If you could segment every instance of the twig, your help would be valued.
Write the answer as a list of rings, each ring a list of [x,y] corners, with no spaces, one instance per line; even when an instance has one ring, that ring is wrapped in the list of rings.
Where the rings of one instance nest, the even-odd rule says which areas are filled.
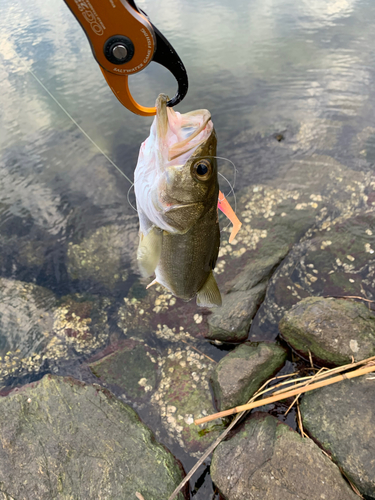
[[[261,406],[276,402],[294,396],[298,394],[307,392],[336,383],[342,380],[354,378],[375,371],[375,364],[370,365],[356,370],[343,375],[332,377],[327,380],[323,380],[301,388],[299,388],[284,392],[280,395],[273,396],[254,402],[231,409],[227,410],[195,420],[195,424],[199,425],[206,422],[221,418]]]
[[[328,296],[323,296],[323,298],[336,298],[353,299],[357,299],[362,300],[366,302],[373,303],[375,303],[375,301],[367,299],[363,297],[357,296],[338,296],[326,295]]]

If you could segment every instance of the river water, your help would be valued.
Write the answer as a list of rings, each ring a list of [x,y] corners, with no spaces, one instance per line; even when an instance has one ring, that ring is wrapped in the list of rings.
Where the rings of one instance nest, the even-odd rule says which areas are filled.
[[[276,184],[294,160],[307,158],[314,154],[329,155],[352,170],[365,172],[373,170],[375,158],[375,3],[370,0],[203,0],[142,0],[137,3],[177,50],[188,71],[190,86],[187,97],[177,108],[181,113],[198,108],[209,108],[218,136],[218,154],[233,161],[237,168],[237,187],[261,183]],[[147,136],[152,119],[133,115],[120,105],[105,82],[82,30],[62,0],[29,0],[25,2],[0,0],[0,179],[1,275],[35,283],[53,291],[57,297],[81,290],[103,295],[102,288],[69,276],[66,260],[67,248],[97,228],[116,222],[134,224],[134,212],[126,200],[130,184],[82,133],[62,109],[72,117],[131,181],[140,144]],[[130,87],[136,100],[144,105],[153,105],[158,92],[175,95],[174,78],[164,69],[152,63],[144,71],[130,79]],[[25,249],[30,241],[45,254],[41,263],[21,264],[12,258],[14,238],[21,238]],[[212,483],[207,479],[195,498],[208,499]],[[135,277],[114,293],[115,300],[122,300]],[[209,345],[209,354],[219,360],[225,352]],[[188,468],[192,462],[181,452],[180,457]],[[46,92],[45,87],[60,105]]]

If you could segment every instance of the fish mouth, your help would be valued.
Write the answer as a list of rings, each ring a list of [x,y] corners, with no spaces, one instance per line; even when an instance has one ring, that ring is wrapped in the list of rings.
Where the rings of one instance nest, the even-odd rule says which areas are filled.
[[[196,206],[202,204],[199,202],[191,202],[193,203],[188,203],[174,204],[163,208],[163,213],[166,214],[172,211],[172,210],[176,210],[188,207]]]

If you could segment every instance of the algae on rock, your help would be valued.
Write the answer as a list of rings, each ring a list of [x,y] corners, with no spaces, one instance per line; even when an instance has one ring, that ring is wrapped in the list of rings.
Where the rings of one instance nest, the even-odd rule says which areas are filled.
[[[216,367],[211,377],[211,382],[213,389],[218,410],[221,411],[232,408],[239,405],[245,404],[250,398],[261,386],[266,381],[282,368],[287,356],[286,350],[276,344],[266,343],[260,343],[256,344],[241,344],[223,358]]]
[[[308,360],[310,351],[314,360],[319,364],[336,366],[349,363],[353,360],[358,361],[375,355],[375,315],[371,313],[365,304],[350,300],[316,297],[308,297],[294,305],[284,316],[279,325],[280,332],[285,341],[298,353]]]
[[[152,433],[139,419],[134,411],[115,397],[108,391],[70,379],[47,375],[39,382],[25,386],[0,399],[0,471],[2,490],[11,498],[26,498],[30,500],[43,500],[77,498],[104,500],[111,498],[115,500],[134,499],[137,491],[147,500],[167,499],[183,477],[181,468],[172,455],[161,445],[156,442]],[[178,499],[183,500],[184,496],[180,492]]]

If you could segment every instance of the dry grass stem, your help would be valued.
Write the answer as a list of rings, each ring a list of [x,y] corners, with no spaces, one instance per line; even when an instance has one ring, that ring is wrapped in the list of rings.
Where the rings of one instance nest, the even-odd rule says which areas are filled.
[[[355,299],[362,300],[366,302],[373,303],[375,303],[375,301],[371,300],[368,299],[360,296],[334,296],[328,295],[330,296],[325,296],[322,298],[336,298],[351,299]]]
[[[364,375],[375,371],[375,364],[373,361],[374,357],[362,361],[368,365],[345,374],[331,377],[327,380],[320,380],[317,382],[290,390],[286,390],[279,394],[254,402],[224,411],[195,420],[196,425],[200,425],[200,424],[248,410],[279,401],[303,393],[336,383],[345,379],[349,379]],[[327,376],[337,372],[336,368],[316,376],[316,380]],[[338,367],[343,371],[353,367],[353,363],[344,367]],[[371,359],[372,363],[368,363]]]
[[[309,355],[309,359],[311,368],[314,369],[314,365],[313,363],[311,351],[310,350],[308,351]]]
[[[297,419],[298,425],[301,435],[302,438],[308,438],[308,437],[304,430],[303,425],[302,418],[300,410],[300,404],[298,400],[296,404],[297,410]]]
[[[319,375],[324,369],[325,368],[322,368],[315,374],[310,379],[305,385],[308,385],[317,380]],[[286,416],[291,409],[294,405],[296,403],[297,403],[300,396],[300,394],[298,394],[290,405],[286,411],[284,415]]]

